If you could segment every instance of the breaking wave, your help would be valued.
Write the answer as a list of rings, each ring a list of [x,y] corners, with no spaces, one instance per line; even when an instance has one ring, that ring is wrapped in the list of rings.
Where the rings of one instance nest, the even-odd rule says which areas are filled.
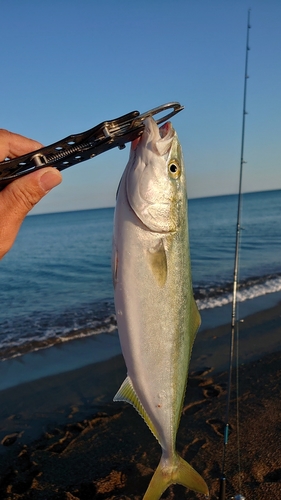
[[[66,310],[62,315],[50,314],[32,314],[28,318],[19,316],[10,327],[8,321],[1,324],[0,329],[5,331],[5,336],[0,339],[0,360],[15,358],[24,354],[53,346],[62,343],[77,339],[105,333],[110,334],[117,329],[116,319],[113,301],[107,301],[88,305],[75,310]],[[253,277],[239,283],[236,301],[241,302],[272,293],[281,291],[281,275],[275,274],[262,277]],[[232,302],[232,283],[222,285],[218,284],[207,286],[198,286],[194,288],[194,294],[199,310],[213,309],[224,306]],[[19,331],[16,337],[14,331]]]
[[[276,274],[262,277],[254,277],[246,280],[239,283],[237,294],[237,301],[242,302],[262,296],[267,294],[281,291],[281,275]],[[210,309],[224,306],[232,302],[233,298],[233,283],[229,283],[222,286],[200,287],[194,289],[195,297],[199,310]]]

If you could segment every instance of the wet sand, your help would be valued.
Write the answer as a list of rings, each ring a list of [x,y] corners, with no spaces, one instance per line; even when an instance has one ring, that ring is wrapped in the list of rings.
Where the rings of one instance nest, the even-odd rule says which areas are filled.
[[[118,355],[109,360],[15,386],[0,392],[0,499],[65,500],[115,500],[141,499],[160,458],[160,447],[140,417],[130,405],[111,402],[126,373],[122,356]],[[275,307],[246,317],[240,325],[239,409],[240,417],[239,433],[236,418],[236,393],[232,391],[230,413],[230,434],[226,452],[227,500],[241,492],[247,499],[264,500],[281,498],[281,419],[281,303]],[[229,324],[199,332],[194,348],[186,396],[178,436],[177,450],[205,479],[210,489],[210,500],[218,499],[223,447],[223,433],[226,403],[227,369],[229,346]],[[172,486],[162,497],[170,500],[201,499],[205,497],[179,486]],[[237,454],[237,435],[240,441],[240,475]]]

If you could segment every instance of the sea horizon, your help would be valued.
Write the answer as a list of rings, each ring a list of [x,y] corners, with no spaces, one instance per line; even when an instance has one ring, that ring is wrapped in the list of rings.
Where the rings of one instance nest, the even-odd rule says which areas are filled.
[[[54,214],[63,213],[70,213],[77,212],[94,210],[113,209],[115,208],[115,204],[111,206],[107,206],[87,208],[80,208],[73,210],[68,210],[52,211],[40,213],[33,214],[32,212],[27,215],[27,217],[34,216]],[[216,198],[229,197],[233,196],[238,198],[238,192],[236,193],[223,194],[193,197],[189,197],[188,195],[188,201],[195,200],[207,199]],[[242,196],[246,195],[264,193],[268,193],[272,192],[281,191],[281,188],[277,188],[275,189],[271,189],[254,191],[250,191],[242,192],[241,194]]]

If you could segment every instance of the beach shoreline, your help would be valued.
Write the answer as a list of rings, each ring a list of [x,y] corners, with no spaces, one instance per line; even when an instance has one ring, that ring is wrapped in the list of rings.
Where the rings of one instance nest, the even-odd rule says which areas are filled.
[[[141,499],[160,457],[160,448],[140,417],[129,405],[111,402],[127,373],[122,356],[116,353],[108,359],[37,379],[0,391],[1,406],[0,415],[0,497],[8,500],[29,499],[73,499],[86,500],[96,498],[101,500],[118,499]],[[250,499],[254,493],[256,500],[281,497],[280,431],[281,309],[281,302],[273,307],[244,317],[240,327],[240,385],[239,398],[241,415],[240,438],[243,442],[242,471],[244,495]],[[178,451],[203,475],[209,486],[212,500],[217,498],[223,443],[223,423],[225,411],[229,341],[229,324],[202,330],[197,337],[192,356],[189,379],[181,423],[178,435]],[[235,418],[235,395],[231,400],[231,430],[226,462],[228,499],[236,492],[239,484],[235,446],[236,427]],[[203,497],[176,485],[163,498],[172,499],[198,499]]]
[[[81,368],[88,365],[108,360],[121,353],[121,349],[117,329],[109,332],[90,335],[59,342],[12,358],[0,361],[0,391],[31,381]],[[204,342],[213,336],[211,330],[219,328],[220,333],[219,338],[224,338],[224,342],[229,342],[232,303],[224,306],[212,309],[205,309],[200,311],[202,322],[195,342],[191,362],[195,365],[200,363],[198,350],[205,351]],[[250,317],[258,313],[263,314],[276,308],[281,300],[281,292],[275,292],[239,303],[239,316],[242,327],[242,333],[245,328],[244,322],[246,317],[246,325]],[[267,353],[277,348],[275,341],[279,338],[274,334],[272,339],[268,343]],[[217,369],[222,369],[226,366],[216,362]],[[217,352],[218,346],[213,345],[213,350]],[[263,340],[261,331],[261,344]],[[255,318],[252,323],[255,324]],[[251,338],[252,330],[249,336]]]

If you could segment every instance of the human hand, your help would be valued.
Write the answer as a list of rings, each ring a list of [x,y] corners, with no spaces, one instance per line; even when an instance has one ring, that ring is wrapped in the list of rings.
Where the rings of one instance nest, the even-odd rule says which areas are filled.
[[[62,177],[59,171],[52,167],[46,167],[15,180],[5,187],[0,193],[0,259],[8,252],[13,244],[22,223],[25,217],[32,208],[54,187],[58,185],[62,181]],[[38,142],[10,132],[9,131],[0,129],[0,161],[4,161],[7,158],[14,158],[38,149],[43,146]]]

